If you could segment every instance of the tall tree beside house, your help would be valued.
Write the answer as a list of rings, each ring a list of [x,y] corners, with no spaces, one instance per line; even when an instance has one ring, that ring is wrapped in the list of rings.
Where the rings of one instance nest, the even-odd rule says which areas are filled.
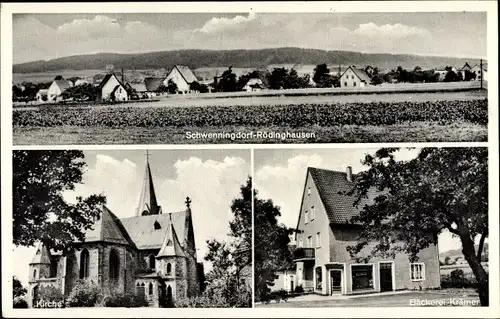
[[[39,151],[15,150],[13,155],[13,243],[17,246],[33,246],[37,241],[41,241],[48,247],[58,250],[65,250],[75,241],[84,239],[84,231],[92,226],[100,211],[100,205],[105,203],[105,196],[92,194],[85,198],[77,197],[75,203],[68,203],[63,196],[63,192],[74,190],[76,184],[81,183],[86,165],[83,152],[78,150],[58,151]]]
[[[171,79],[168,82],[166,88],[163,84],[161,85],[160,86],[158,90],[161,92],[165,92],[169,94],[176,94],[178,90],[178,87],[176,83]]]
[[[330,74],[330,70],[325,63],[324,64],[320,64],[315,67],[314,71],[313,80],[316,84],[317,87],[333,87],[334,85],[334,80]]]
[[[396,252],[405,252],[414,260],[419,252],[437,240],[437,235],[446,230],[460,238],[463,254],[477,279],[480,302],[484,306],[489,305],[488,275],[481,264],[484,243],[488,235],[488,157],[487,148],[475,147],[471,148],[423,148],[416,158],[409,161],[396,161],[394,154],[398,149],[388,148],[379,149],[374,155],[367,155],[362,163],[370,168],[358,176],[353,190],[346,195],[356,195],[355,205],[358,205],[371,189],[377,189],[382,194],[375,198],[373,204],[364,206],[359,214],[350,221],[361,224],[363,229],[356,245],[348,248],[353,258],[372,241],[380,242],[371,251],[370,257],[377,256],[394,256]],[[479,238],[479,246],[475,247],[473,242]]]
[[[206,93],[209,91],[207,85],[203,84],[198,83],[200,82],[195,81],[190,84],[190,90],[195,91],[201,93]]]
[[[293,229],[288,228],[277,220],[281,216],[280,207],[275,206],[271,199],[264,200],[258,198],[257,190],[254,190],[254,237],[255,235],[254,246],[255,261],[254,270],[254,290],[257,301],[271,290],[267,286],[272,285],[277,276],[277,271],[288,265],[292,262],[292,257],[288,245],[290,241],[289,235],[293,234]]]
[[[216,90],[222,92],[233,92],[237,91],[237,84],[236,75],[232,70],[232,66],[231,66],[226,70],[224,71],[216,84]]]

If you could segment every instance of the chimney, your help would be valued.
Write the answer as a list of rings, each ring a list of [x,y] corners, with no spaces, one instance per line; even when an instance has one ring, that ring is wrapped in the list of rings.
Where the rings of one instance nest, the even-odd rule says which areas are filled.
[[[347,177],[346,177],[349,182],[352,182],[352,168],[351,166],[347,166],[346,171]]]

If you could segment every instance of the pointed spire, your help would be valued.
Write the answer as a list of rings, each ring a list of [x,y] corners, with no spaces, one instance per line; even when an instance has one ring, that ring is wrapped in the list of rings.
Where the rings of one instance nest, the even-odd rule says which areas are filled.
[[[175,256],[186,257],[178,239],[171,217],[171,212],[169,215],[169,220],[167,228],[162,246],[156,258],[165,257],[170,257]]]
[[[136,212],[136,216],[149,215],[156,215],[161,213],[161,208],[158,206],[156,196],[150,167],[149,162],[149,151],[146,151],[146,168],[142,187],[138,205]]]
[[[50,258],[50,252],[47,246],[46,246],[41,242],[40,242],[36,251],[35,255],[30,264],[49,264],[51,263]]]

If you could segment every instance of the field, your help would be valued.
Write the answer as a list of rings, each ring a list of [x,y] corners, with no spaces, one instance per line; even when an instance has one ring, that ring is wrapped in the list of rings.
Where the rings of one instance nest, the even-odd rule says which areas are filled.
[[[272,143],[397,142],[478,141],[487,141],[488,103],[483,93],[464,92],[447,93],[382,94],[361,96],[266,97],[248,98],[190,99],[172,98],[149,104],[145,103],[91,107],[34,107],[13,110],[13,134],[14,144],[137,144],[150,143],[154,144],[227,143]],[[190,138],[188,132],[207,135]],[[259,136],[258,132],[273,133],[268,136]],[[229,133],[222,136],[207,133]],[[284,138],[279,134],[288,133]]]

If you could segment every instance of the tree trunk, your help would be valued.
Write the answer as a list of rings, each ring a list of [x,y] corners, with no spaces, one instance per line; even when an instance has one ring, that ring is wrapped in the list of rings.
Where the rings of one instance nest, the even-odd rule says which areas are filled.
[[[476,256],[474,247],[474,243],[470,237],[468,229],[464,231],[460,231],[460,236],[462,243],[462,252],[464,256],[472,270],[475,276],[478,283],[478,290],[481,306],[489,306],[489,294],[488,275],[484,269],[481,264],[481,260]]]

